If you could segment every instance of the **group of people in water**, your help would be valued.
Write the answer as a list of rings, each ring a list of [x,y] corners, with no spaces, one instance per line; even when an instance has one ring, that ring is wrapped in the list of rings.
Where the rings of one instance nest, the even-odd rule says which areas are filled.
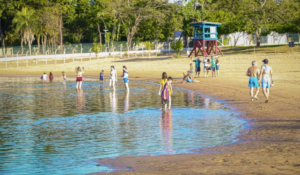
[[[269,61],[268,59],[264,59],[263,61],[262,59],[263,64],[260,69],[257,67],[257,63],[256,61],[252,61],[252,66],[247,69],[246,75],[250,77],[248,87],[249,85],[250,91],[251,101],[254,101],[254,99],[258,100],[258,96],[257,98],[259,92],[260,82],[259,80],[261,80],[261,85],[263,93],[265,97],[265,103],[268,103],[269,99],[269,88],[275,85],[273,78],[273,72],[272,67],[268,65]],[[256,90],[255,95],[253,92],[255,87]]]
[[[212,73],[212,77],[216,77],[219,76],[219,72],[220,64],[218,57],[219,56],[211,56],[211,59],[207,58],[209,57],[207,55],[203,60],[203,64],[204,78],[205,78],[209,76],[209,71],[213,72]],[[201,69],[201,62],[202,62],[199,57],[196,59],[192,61],[195,62],[195,71],[194,70],[193,63],[190,63],[190,67],[189,72],[188,70],[186,75],[183,71],[183,79],[182,83],[189,82],[187,83],[197,82],[199,81],[194,78],[198,77],[198,78],[200,77]],[[195,76],[194,73],[195,72]]]

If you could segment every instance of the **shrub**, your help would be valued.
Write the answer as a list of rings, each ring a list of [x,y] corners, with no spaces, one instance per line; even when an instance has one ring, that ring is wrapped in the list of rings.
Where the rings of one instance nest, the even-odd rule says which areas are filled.
[[[102,51],[103,50],[105,46],[103,45],[98,44],[100,43],[93,43],[93,47],[91,47],[91,51],[95,52],[95,53],[98,58],[98,53]]]
[[[172,43],[171,44],[171,49],[173,49],[178,56],[180,54],[182,49],[183,49],[184,45],[182,41],[181,40],[177,40],[179,41],[176,41]]]

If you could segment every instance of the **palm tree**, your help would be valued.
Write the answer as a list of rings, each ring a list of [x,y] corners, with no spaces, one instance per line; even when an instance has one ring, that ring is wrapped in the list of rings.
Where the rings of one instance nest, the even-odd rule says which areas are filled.
[[[26,44],[28,44],[30,56],[31,54],[31,45],[35,38],[34,37],[34,31],[35,31],[38,24],[38,18],[34,9],[30,9],[26,7],[23,7],[22,10],[17,12],[13,20],[13,24],[15,25],[16,29],[16,31],[20,33],[21,37],[21,51],[23,55],[23,42]]]

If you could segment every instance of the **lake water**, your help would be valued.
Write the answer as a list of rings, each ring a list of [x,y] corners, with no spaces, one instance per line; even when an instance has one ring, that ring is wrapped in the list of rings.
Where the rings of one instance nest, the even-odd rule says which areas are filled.
[[[42,82],[37,78],[28,77],[20,78],[11,78],[1,77],[0,83],[0,174],[86,174],[96,172],[112,172],[112,168],[97,164],[95,160],[123,156],[154,156],[170,154],[191,153],[204,147],[213,147],[218,145],[229,144],[236,141],[236,137],[245,126],[245,121],[238,119],[233,111],[208,98],[204,98],[192,91],[174,88],[172,98],[172,110],[164,113],[159,110],[161,106],[161,100],[158,94],[158,85],[144,82],[130,82],[131,93],[126,93],[122,82],[118,82],[116,92],[109,90],[107,82],[101,84],[96,81],[83,81],[83,91],[75,91],[75,82],[68,82],[66,86],[59,82]]]

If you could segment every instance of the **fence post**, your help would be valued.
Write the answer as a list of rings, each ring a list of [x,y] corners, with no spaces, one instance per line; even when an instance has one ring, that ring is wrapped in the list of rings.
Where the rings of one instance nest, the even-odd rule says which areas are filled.
[[[255,52],[255,46],[254,48],[254,54]]]
[[[80,44],[81,46],[81,55],[82,53],[83,48],[82,50],[82,44]]]
[[[144,54],[143,48],[142,46],[142,57],[144,57],[144,55],[143,52]]]
[[[137,52],[137,46],[135,46],[135,57],[138,57],[136,56]]]
[[[55,64],[57,64],[57,60],[56,56],[57,52],[57,48],[55,51]],[[47,52],[46,51],[46,53],[47,53]]]
[[[104,58],[107,58],[107,46],[105,49],[105,55],[106,57]]]
[[[12,51],[12,58],[13,56],[13,47],[11,53]]]
[[[169,47],[169,55],[170,53],[170,42],[168,43]]]
[[[90,62],[91,60],[91,49],[89,50],[90,56]]]
[[[26,58],[28,54],[28,50],[26,53]]]
[[[66,49],[64,49],[64,63],[65,65],[65,61],[66,57],[65,55],[66,53]]]
[[[122,47],[120,47],[120,54],[122,60]]]
[[[112,50],[113,48],[112,55],[114,59],[114,45],[113,47]]]
[[[18,56],[19,50],[17,53],[17,58]]]
[[[38,63],[37,58],[37,51],[36,54],[36,65],[38,64],[37,61]]]
[[[5,58],[6,66],[7,69],[7,58]]]
[[[18,58],[17,60],[17,69],[18,67]]]
[[[156,43],[155,47],[156,57],[157,55],[157,45]]]

